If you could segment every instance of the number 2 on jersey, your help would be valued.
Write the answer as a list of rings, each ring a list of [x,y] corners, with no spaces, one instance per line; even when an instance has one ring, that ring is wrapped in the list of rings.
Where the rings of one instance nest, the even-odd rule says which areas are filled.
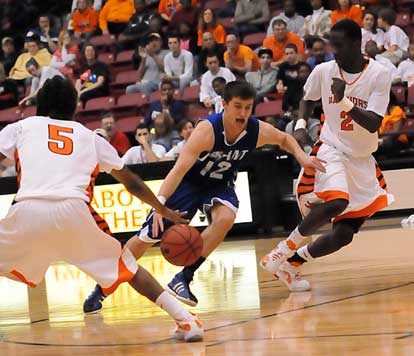
[[[344,120],[341,123],[341,130],[344,131],[353,131],[354,125],[350,122],[352,122],[352,118],[347,112],[343,111],[340,114],[340,118]]]
[[[61,134],[64,133],[69,134],[73,134],[73,128],[59,126],[53,125],[48,125],[48,136],[49,140],[48,143],[48,147],[50,151],[56,154],[65,155],[71,155],[73,151],[73,140],[69,137]]]

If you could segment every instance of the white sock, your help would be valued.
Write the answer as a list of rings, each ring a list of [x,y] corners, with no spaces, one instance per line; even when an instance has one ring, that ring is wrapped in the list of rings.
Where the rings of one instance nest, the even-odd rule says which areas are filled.
[[[287,240],[286,239],[286,243],[290,249],[295,250],[300,244],[307,236],[303,236],[299,231],[297,226],[290,234]]]
[[[159,295],[155,302],[158,306],[168,313],[172,318],[178,321],[185,321],[194,319],[193,315],[186,310],[175,298],[171,296],[168,292],[165,291]]]
[[[309,261],[313,259],[314,259],[311,255],[308,250],[308,245],[305,245],[297,250],[297,254],[304,259],[304,260]]]

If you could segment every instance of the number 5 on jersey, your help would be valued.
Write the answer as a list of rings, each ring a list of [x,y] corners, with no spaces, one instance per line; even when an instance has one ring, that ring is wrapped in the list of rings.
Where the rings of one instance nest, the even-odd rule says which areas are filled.
[[[354,127],[353,123],[352,122],[353,119],[352,118],[347,112],[343,111],[340,114],[340,118],[344,120],[341,123],[341,130],[344,131],[353,131]]]
[[[50,151],[56,154],[65,155],[71,155],[73,151],[73,140],[69,137],[63,134],[73,134],[73,128],[59,126],[53,125],[48,125],[48,147]]]

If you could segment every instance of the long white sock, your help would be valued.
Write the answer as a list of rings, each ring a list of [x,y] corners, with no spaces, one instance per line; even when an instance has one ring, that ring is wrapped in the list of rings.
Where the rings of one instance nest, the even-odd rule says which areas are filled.
[[[308,245],[305,245],[297,250],[297,254],[304,259],[304,260],[309,261],[315,258],[313,257],[312,257],[308,250]]]
[[[158,306],[168,313],[172,318],[178,321],[182,321],[193,320],[194,316],[190,313],[175,299],[167,292],[165,291],[159,295],[155,302]]]
[[[307,236],[303,236],[299,231],[297,226],[290,234],[287,240],[286,239],[286,243],[290,249],[295,250],[300,244]]]

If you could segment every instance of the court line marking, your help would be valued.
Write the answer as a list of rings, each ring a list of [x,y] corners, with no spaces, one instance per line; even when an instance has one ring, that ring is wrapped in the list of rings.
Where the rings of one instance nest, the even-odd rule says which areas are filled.
[[[298,311],[317,307],[332,304],[334,303],[357,298],[382,292],[396,289],[412,285],[414,285],[414,282],[411,281],[406,283],[376,290],[366,292],[318,303],[284,311],[261,316],[246,320],[239,321],[207,329],[204,331],[207,332],[240,325],[250,322],[265,319]],[[23,345],[40,346],[63,347],[108,347],[131,346],[140,346],[162,344],[166,344],[176,339],[172,337],[151,342],[141,343],[128,343],[106,344],[58,344],[34,342],[17,341],[9,340],[3,336],[0,340],[0,343],[16,344]],[[318,337],[316,336],[305,336],[301,337],[289,337],[292,338],[305,338]],[[398,334],[411,334],[411,332],[399,332]],[[328,336],[327,337],[337,337],[337,335]],[[210,341],[214,343],[214,340]]]

